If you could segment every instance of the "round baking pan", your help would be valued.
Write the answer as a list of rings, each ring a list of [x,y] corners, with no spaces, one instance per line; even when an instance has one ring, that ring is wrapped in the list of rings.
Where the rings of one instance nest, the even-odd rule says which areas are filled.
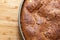
[[[24,4],[24,0],[21,0],[20,2],[18,14],[18,26],[20,35],[22,40],[25,40],[25,38],[23,34],[21,25],[20,20],[20,16],[23,4]]]

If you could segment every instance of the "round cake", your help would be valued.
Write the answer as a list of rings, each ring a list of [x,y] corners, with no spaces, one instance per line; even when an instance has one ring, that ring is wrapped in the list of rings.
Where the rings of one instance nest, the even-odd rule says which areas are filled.
[[[26,40],[60,40],[60,0],[25,0],[22,10],[21,17],[22,30]]]

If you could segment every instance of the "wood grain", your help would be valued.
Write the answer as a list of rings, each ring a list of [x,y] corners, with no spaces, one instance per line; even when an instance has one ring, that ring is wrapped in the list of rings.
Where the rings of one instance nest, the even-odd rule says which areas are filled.
[[[18,24],[18,9],[20,1],[21,0],[0,0],[0,40],[21,40],[19,35]]]

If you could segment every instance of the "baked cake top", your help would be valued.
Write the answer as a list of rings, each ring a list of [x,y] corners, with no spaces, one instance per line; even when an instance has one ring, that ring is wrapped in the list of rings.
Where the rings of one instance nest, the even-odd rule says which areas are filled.
[[[60,0],[25,0],[25,3],[24,3],[21,15],[21,18],[22,30],[26,39],[27,40],[60,40]]]

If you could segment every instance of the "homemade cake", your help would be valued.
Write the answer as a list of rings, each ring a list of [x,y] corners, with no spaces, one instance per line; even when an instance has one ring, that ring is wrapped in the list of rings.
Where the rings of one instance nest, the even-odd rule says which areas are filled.
[[[21,18],[22,30],[26,40],[60,40],[60,0],[25,0],[22,11],[21,16]]]

